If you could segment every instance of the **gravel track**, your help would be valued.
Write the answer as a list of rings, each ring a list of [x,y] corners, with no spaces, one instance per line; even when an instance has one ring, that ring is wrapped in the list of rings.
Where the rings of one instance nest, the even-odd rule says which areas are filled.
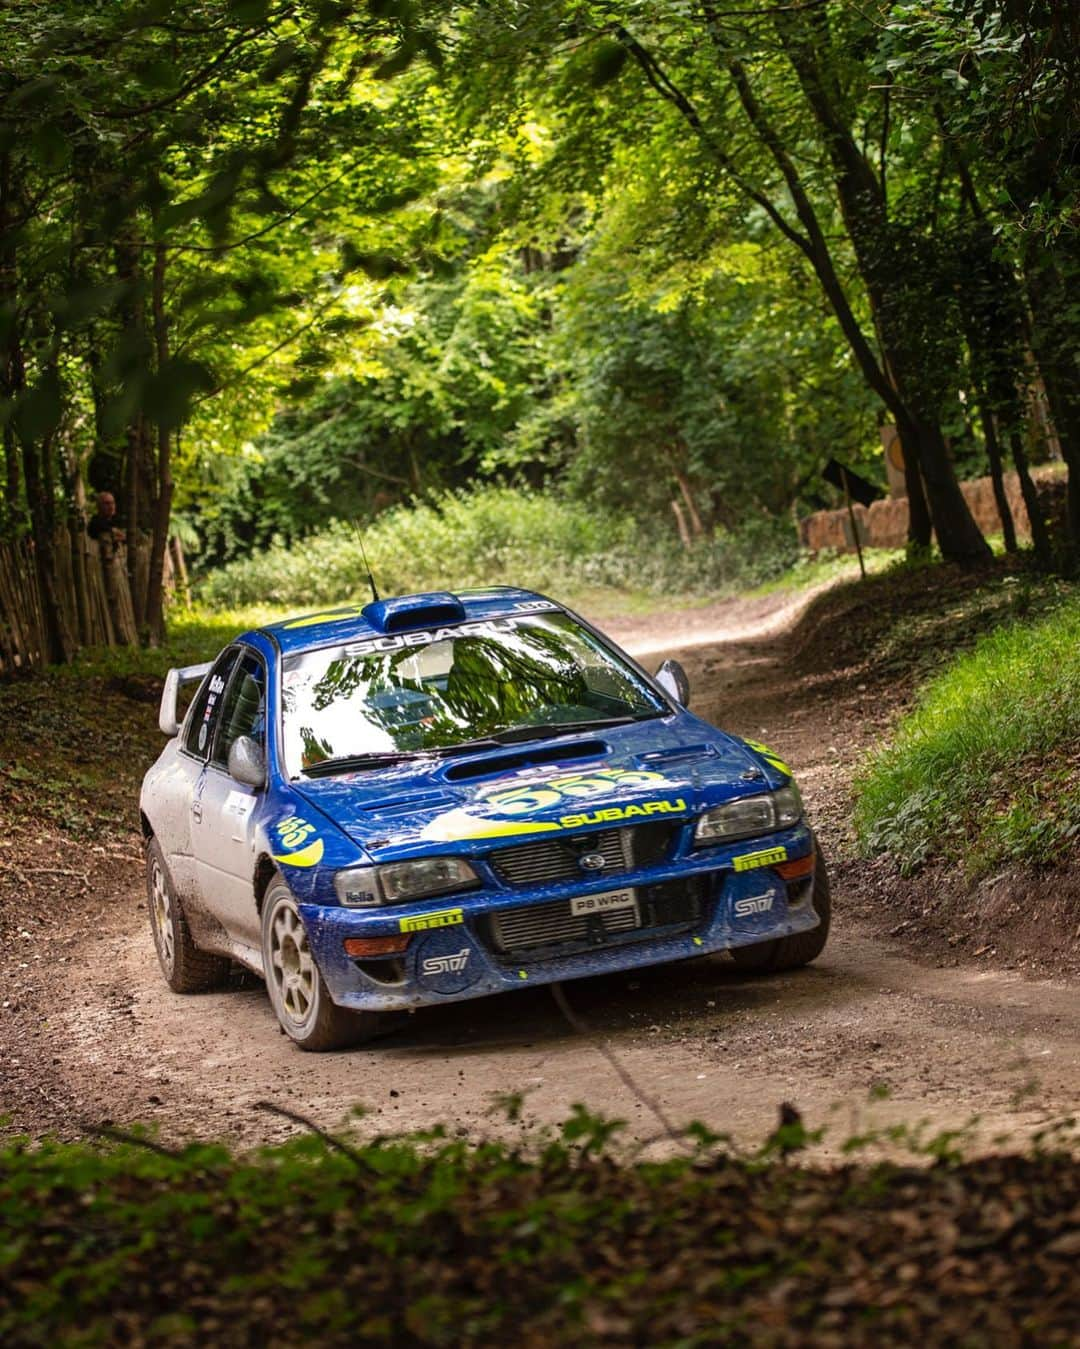
[[[220,1137],[245,1146],[274,1141],[295,1127],[256,1107],[267,1100],[334,1128],[362,1105],[361,1135],[443,1124],[472,1134],[516,1129],[490,1107],[495,1093],[524,1092],[523,1122],[557,1123],[576,1101],[628,1121],[630,1136],[645,1141],[662,1131],[649,1099],[679,1125],[695,1118],[752,1145],[774,1126],[780,1101],[797,1103],[809,1127],[828,1126],[817,1155],[834,1158],[849,1134],[900,1122],[958,1129],[978,1115],[975,1138],[984,1147],[1019,1141],[1080,1099],[1080,1002],[1069,982],[1032,979],[1020,971],[915,960],[846,891],[856,864],[838,865],[833,936],[823,956],[807,970],[764,978],[747,978],[722,956],[571,984],[565,993],[592,1035],[575,1032],[543,988],[419,1012],[379,1043],[336,1055],[302,1055],[279,1033],[260,982],[246,975],[222,993],[184,998],[171,993],[160,978],[148,929],[141,870],[130,855],[116,861],[115,894],[78,910],[78,919],[33,936],[5,965],[0,1037],[0,1112],[10,1115],[8,1128],[73,1136],[102,1123],[152,1122],[165,1140]],[[695,710],[733,730],[765,739],[793,764],[828,854],[842,860],[848,852],[846,796],[852,761],[888,721],[891,710],[862,687],[815,689],[784,664],[783,634],[802,604],[781,596],[644,620],[607,621],[605,628],[653,668],[664,655],[679,655],[690,673]],[[596,1043],[601,1037],[624,1071],[619,1075]]]

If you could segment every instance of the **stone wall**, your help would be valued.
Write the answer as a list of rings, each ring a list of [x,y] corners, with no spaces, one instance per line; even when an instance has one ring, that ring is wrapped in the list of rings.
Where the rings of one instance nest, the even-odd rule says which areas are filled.
[[[906,498],[891,498],[876,501],[868,508],[855,504],[853,509],[861,544],[866,547],[902,548],[907,541],[908,507]],[[838,510],[817,512],[801,521],[799,528],[801,544],[810,551],[831,550],[850,553],[855,547],[847,507]],[[977,524],[984,534],[1001,533],[1001,524],[994,498],[991,480],[988,476],[963,482],[961,488]],[[1005,488],[1018,536],[1026,540],[1030,538],[1030,528],[1016,473],[1010,472],[1005,475]],[[1060,474],[1053,466],[1045,465],[1034,469],[1033,474],[1041,494],[1057,485]]]

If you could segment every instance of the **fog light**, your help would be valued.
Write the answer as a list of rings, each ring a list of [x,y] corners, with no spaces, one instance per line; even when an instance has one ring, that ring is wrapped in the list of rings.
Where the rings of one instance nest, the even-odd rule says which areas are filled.
[[[344,940],[344,952],[351,957],[368,957],[403,953],[407,948],[411,939],[411,934],[369,938],[348,938]]]

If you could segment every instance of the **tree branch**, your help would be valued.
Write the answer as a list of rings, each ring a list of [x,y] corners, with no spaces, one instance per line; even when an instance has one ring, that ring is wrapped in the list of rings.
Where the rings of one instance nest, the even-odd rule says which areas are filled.
[[[764,210],[779,230],[808,256],[812,256],[810,241],[792,226],[768,197],[748,183],[736,168],[732,159],[717,143],[708,131],[694,105],[663,70],[649,51],[621,25],[614,30],[617,39],[635,59],[649,84],[659,95],[678,109],[714,159],[740,190]]]

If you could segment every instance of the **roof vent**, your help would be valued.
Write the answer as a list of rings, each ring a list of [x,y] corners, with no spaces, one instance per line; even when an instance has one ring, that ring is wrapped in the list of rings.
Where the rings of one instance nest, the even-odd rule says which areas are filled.
[[[388,633],[426,628],[463,622],[467,616],[464,607],[456,596],[448,592],[432,592],[423,594],[375,601],[365,606],[362,611],[363,616],[371,626],[379,632]]]

